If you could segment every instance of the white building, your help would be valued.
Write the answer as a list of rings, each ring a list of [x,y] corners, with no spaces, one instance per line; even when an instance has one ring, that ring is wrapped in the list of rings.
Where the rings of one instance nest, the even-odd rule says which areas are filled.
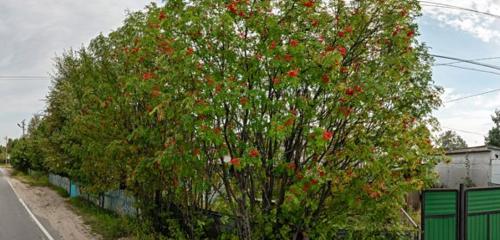
[[[461,183],[465,184],[467,186],[483,187],[500,184],[500,148],[493,146],[480,146],[448,151],[446,154],[450,161],[440,163],[435,167],[439,175],[439,182],[441,186],[449,188],[458,188]]]

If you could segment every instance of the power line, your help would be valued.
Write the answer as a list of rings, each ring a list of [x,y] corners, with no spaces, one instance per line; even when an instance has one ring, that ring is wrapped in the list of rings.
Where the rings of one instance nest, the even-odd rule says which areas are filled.
[[[483,136],[484,136],[486,135],[481,133],[465,130],[459,129],[446,127],[442,126],[443,128],[455,131],[460,132],[471,134]]]
[[[38,76],[32,75],[34,76],[24,75],[0,75],[0,78],[13,78],[11,79],[18,78],[49,78],[49,76]]]
[[[499,66],[488,64],[481,63],[473,60],[464,59],[453,57],[445,56],[441,55],[429,54],[432,56],[436,58],[439,58],[451,60],[472,64],[494,69],[496,70],[500,70],[500,66]]]
[[[472,61],[480,61],[491,60],[500,59],[500,57],[489,57],[487,58],[483,58],[471,59],[468,60]],[[434,64],[434,66],[445,66],[452,65],[457,63],[461,63],[463,61],[451,61],[453,62],[448,62],[444,63]]]
[[[23,75],[19,76],[9,75],[0,75],[0,81],[36,81],[47,80],[51,78],[48,76],[38,76],[32,75],[34,76]]]
[[[457,6],[448,4],[439,3],[427,1],[420,1],[422,6],[433,7],[443,8],[459,10],[471,12],[481,14],[486,15],[491,17],[500,18],[500,15],[493,14],[488,12],[479,11],[474,9]]]
[[[440,66],[451,67],[461,69],[467,70],[480,72],[493,74],[496,75],[500,75],[500,72],[489,71],[483,70],[476,68],[472,68],[459,66],[453,65],[433,65],[436,66]]]
[[[491,93],[500,91],[500,88],[496,89],[494,89],[489,91],[483,92],[476,94],[462,97],[446,101],[445,103],[455,102],[458,101],[474,97],[483,95]]]

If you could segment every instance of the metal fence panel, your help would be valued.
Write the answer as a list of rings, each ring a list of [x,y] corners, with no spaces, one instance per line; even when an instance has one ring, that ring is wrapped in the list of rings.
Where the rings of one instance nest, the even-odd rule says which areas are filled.
[[[49,174],[49,182],[54,185],[65,189],[68,194],[72,197],[80,197],[100,207],[111,211],[121,215],[126,215],[133,216],[137,215],[137,210],[135,207],[135,199],[127,194],[125,190],[118,190],[106,192],[102,194],[97,194],[87,193],[81,189],[76,182],[72,181],[68,178],[53,174]]]
[[[135,199],[127,195],[125,191],[123,190],[117,190],[113,191],[107,192],[104,195],[104,208],[113,211],[122,215],[136,215],[135,200]]]
[[[70,188],[70,181],[68,178],[62,177],[58,175],[52,174],[49,173],[49,182],[54,185],[56,186],[65,189],[69,194]]]
[[[458,230],[458,191],[454,190],[430,190],[423,193],[422,221],[423,225],[423,239],[428,240],[456,240],[458,236],[457,232]]]
[[[475,188],[471,189],[467,189],[465,194],[466,202],[466,232],[467,240],[500,239],[500,188]]]

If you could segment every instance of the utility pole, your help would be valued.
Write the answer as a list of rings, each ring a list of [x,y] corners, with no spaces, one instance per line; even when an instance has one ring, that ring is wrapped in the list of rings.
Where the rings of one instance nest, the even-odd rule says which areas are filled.
[[[5,140],[5,163],[8,163],[8,138],[6,135]]]
[[[25,126],[26,128],[25,123],[25,119],[21,121],[22,122],[17,124],[19,128],[20,127],[22,130],[22,137],[26,136],[25,135]]]

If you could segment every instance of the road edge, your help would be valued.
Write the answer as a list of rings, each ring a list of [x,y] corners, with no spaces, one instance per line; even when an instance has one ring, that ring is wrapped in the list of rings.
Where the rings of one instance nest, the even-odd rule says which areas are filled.
[[[9,185],[13,191],[17,198],[21,204],[23,206],[30,216],[34,221],[38,227],[46,237],[49,240],[55,240],[50,234],[48,231],[41,223],[32,212],[23,200],[21,199],[16,191],[13,186],[8,176],[5,172],[3,168],[0,168],[0,170],[5,177],[6,180]]]

